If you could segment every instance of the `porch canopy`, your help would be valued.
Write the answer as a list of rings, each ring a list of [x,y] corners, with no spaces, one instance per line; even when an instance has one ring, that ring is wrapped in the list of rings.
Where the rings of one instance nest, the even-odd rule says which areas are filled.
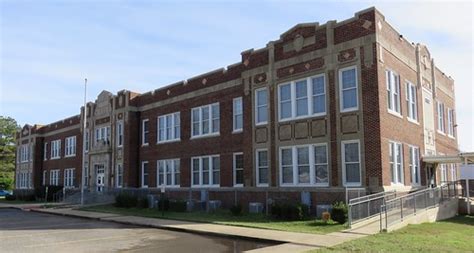
[[[466,164],[474,164],[474,152],[465,152],[455,155],[426,155],[422,157],[422,161],[426,163],[439,164],[459,163]]]

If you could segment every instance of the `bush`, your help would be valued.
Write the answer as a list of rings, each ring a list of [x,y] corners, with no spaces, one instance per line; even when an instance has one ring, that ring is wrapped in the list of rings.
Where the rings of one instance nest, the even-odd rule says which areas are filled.
[[[186,212],[187,210],[187,202],[182,200],[176,200],[174,201],[168,201],[168,209],[169,211],[178,212]],[[165,204],[166,206],[166,203]]]
[[[163,200],[160,199],[158,203],[158,210],[162,211],[165,210],[163,211],[168,211],[170,208],[170,203],[169,199],[165,198],[161,199]]]
[[[272,205],[271,212],[273,217],[277,219],[284,220],[302,220],[306,219],[309,215],[309,208],[307,205],[303,204],[292,204],[287,203],[283,204],[276,204]]]
[[[118,207],[125,208],[129,208],[136,207],[138,203],[138,198],[135,196],[129,195],[131,194],[120,193],[120,194],[116,196],[115,202],[115,206]]]
[[[14,195],[6,195],[5,198],[5,200],[9,201],[13,201],[16,200],[16,196]]]
[[[140,208],[148,208],[149,204],[148,206],[148,200],[145,196],[145,198],[138,198],[137,203],[137,207]]]
[[[35,194],[36,198],[41,200],[52,201],[53,199],[53,195],[57,193],[58,192],[62,191],[63,187],[64,186],[57,186],[51,185],[53,186],[47,186],[48,188],[48,194],[49,195],[45,196],[46,192],[46,186],[41,186],[35,189]]]
[[[234,205],[230,208],[230,212],[231,212],[233,216],[240,216],[242,213],[242,207],[239,203],[238,205]]]
[[[347,220],[348,214],[348,210],[347,206],[344,202],[340,201],[342,202],[337,202],[333,204],[331,212],[331,216],[333,220],[338,222],[340,224],[344,224]]]

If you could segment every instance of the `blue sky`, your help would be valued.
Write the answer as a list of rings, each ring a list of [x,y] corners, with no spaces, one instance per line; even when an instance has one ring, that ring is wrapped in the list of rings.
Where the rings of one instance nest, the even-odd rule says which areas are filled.
[[[300,22],[317,22],[324,23],[330,20],[342,20],[352,17],[355,12],[375,5],[381,11],[389,22],[410,41],[426,44],[440,68],[455,79],[456,85],[458,128],[461,149],[474,151],[474,137],[472,129],[474,125],[473,82],[473,22],[472,18],[473,6],[472,2],[387,2],[281,1],[69,1],[26,1],[0,0],[0,114],[14,117],[20,124],[49,123],[78,113],[83,99],[83,81],[86,76],[89,81],[88,97],[91,101],[102,90],[116,92],[123,89],[144,92],[238,62],[242,51],[265,46],[268,41],[278,39],[279,35]]]

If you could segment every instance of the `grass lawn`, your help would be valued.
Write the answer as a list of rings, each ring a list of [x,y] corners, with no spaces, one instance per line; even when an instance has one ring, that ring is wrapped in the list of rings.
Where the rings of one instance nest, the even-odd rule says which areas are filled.
[[[371,236],[352,241],[330,248],[313,251],[313,253],[332,252],[418,252],[416,253],[424,252],[428,253],[435,252],[474,252],[474,216],[459,216],[447,220],[434,223],[427,223],[416,225],[410,225],[402,229],[389,233],[384,233]]]
[[[319,234],[323,234],[341,230],[345,227],[336,223],[328,224],[314,219],[302,221],[280,221],[272,219],[262,214],[243,214],[240,216],[234,216],[227,210],[222,210],[211,213],[201,212],[165,212],[163,217],[162,212],[155,209],[121,208],[114,207],[113,205],[105,205],[101,206],[98,206],[83,208],[79,210],[113,213],[124,215],[171,219],[179,220],[203,222],[228,225],[247,227],[269,229],[279,230],[293,232],[297,232]]]

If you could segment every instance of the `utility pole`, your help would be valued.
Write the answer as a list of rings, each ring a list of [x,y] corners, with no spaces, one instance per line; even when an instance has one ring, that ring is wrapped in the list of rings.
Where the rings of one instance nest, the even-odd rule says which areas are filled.
[[[87,78],[85,78],[84,89],[84,111],[83,116],[84,114],[83,125],[83,139],[82,160],[82,164],[81,183],[81,206],[85,205],[84,204],[84,183],[85,169],[86,145],[86,141],[87,113],[86,97],[87,93]]]

